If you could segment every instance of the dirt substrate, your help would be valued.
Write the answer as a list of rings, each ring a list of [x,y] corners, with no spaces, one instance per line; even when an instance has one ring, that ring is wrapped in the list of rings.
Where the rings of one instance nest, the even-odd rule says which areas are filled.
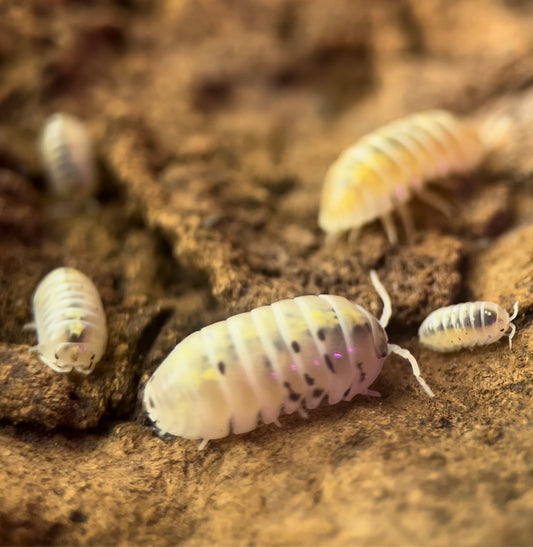
[[[0,4],[0,544],[80,544],[393,545],[422,544],[533,544],[533,364],[530,356],[533,270],[533,5],[522,1],[375,0],[233,2],[229,0],[49,2],[31,1]],[[192,331],[237,312],[300,294],[332,293],[357,301],[379,317],[382,306],[369,281],[369,269],[375,268],[392,297],[393,314],[388,337],[414,352],[436,399],[424,396],[403,360],[391,356],[373,387],[384,395],[379,399],[361,396],[335,406],[322,405],[305,421],[295,415],[281,418],[283,427],[263,426],[248,434],[211,442],[201,453],[193,440],[156,438],[143,415],[139,399],[145,382],[174,345]],[[487,166],[439,191],[455,206],[450,220],[415,200],[412,207],[419,230],[413,240],[391,247],[378,222],[365,227],[357,241],[342,239],[328,247],[317,225],[318,202],[325,171],[338,154],[363,134],[395,118],[437,106],[480,121],[498,113],[511,123],[507,141]],[[55,374],[27,352],[36,335],[21,328],[31,319],[30,298],[42,275],[61,264],[76,267],[92,278],[100,290],[109,323],[109,349],[91,376]],[[95,199],[80,206],[55,201],[47,192],[35,142],[47,116],[60,110],[84,119],[96,145],[101,188]],[[416,327],[434,308],[471,299],[493,300],[510,310],[515,299],[521,301],[512,352],[504,341],[472,351],[438,355],[419,346]]]

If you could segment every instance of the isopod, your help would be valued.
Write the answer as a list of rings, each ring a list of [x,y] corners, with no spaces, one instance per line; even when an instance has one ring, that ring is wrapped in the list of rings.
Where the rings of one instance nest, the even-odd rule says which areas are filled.
[[[307,409],[316,408],[327,394],[329,404],[350,400],[357,394],[380,396],[369,388],[380,372],[386,357],[391,353],[398,354],[410,362],[414,376],[429,396],[435,396],[421,376],[417,362],[408,350],[389,343],[384,329],[391,315],[390,299],[375,272],[371,272],[372,281],[384,304],[382,316],[379,321],[362,307],[338,295],[302,296],[277,302],[269,306],[263,306],[208,326],[190,335],[180,342],[161,364],[146,384],[143,399],[144,408],[160,433],[168,433],[190,439],[202,439],[198,449],[203,449],[209,440],[250,431],[257,427],[258,421],[277,424],[282,409],[288,414],[298,411],[305,417],[304,402]]]
[[[33,310],[38,339],[38,344],[29,350],[37,353],[40,360],[56,372],[67,373],[73,369],[86,375],[92,372],[95,365],[103,356],[107,341],[106,319],[102,303],[96,287],[88,277],[76,269],[65,267],[60,267],[47,274],[39,284],[33,296]]]
[[[91,139],[85,125],[78,119],[70,115],[62,113],[56,113],[49,117],[46,122],[39,143],[41,156],[47,175],[50,191],[55,195],[62,198],[85,198],[93,194],[96,189],[95,171]]]
[[[494,303],[483,301],[477,301],[458,304],[438,309],[429,314],[420,326],[418,334],[421,343],[435,351],[444,352],[456,351],[462,348],[490,344],[507,335],[510,349],[512,346],[512,339],[516,331],[516,326],[511,322],[517,315],[519,302],[515,302],[511,317],[505,309]]]
[[[468,172],[480,164],[483,158],[497,143],[501,136],[502,124],[496,127],[485,124],[485,131],[478,131],[473,124],[460,120],[450,113],[440,110],[431,110],[411,115],[393,122],[365,136],[343,152],[330,167],[326,175],[321,197],[319,215],[319,225],[332,240],[342,232],[350,230],[354,233],[365,224],[380,217],[390,243],[398,242],[397,232],[392,219],[392,211],[397,210],[408,237],[414,232],[411,215],[405,204],[413,194],[449,215],[449,205],[439,196],[427,189],[427,183],[448,175]]]

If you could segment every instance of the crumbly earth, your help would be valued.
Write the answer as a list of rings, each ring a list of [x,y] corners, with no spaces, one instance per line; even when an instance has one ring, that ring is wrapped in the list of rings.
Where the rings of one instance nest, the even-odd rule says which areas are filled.
[[[269,1],[189,0],[44,3],[32,0],[0,4],[0,499],[0,544],[243,545],[529,545],[533,543],[533,364],[530,356],[533,304],[533,87],[533,5],[519,0],[401,0]],[[364,397],[313,411],[309,419],[282,417],[282,428],[263,426],[248,434],[214,441],[201,453],[192,440],[156,438],[143,414],[139,399],[145,381],[174,345],[190,332],[226,316],[286,297],[327,292],[353,298],[379,317],[382,306],[368,280],[374,267],[392,296],[393,316],[388,332],[391,340],[412,350],[436,396],[432,401],[421,392],[404,360],[391,356],[373,387],[383,398]],[[510,122],[505,141],[485,168],[440,190],[456,207],[449,220],[414,199],[412,207],[419,230],[414,240],[391,247],[377,222],[366,227],[357,241],[342,239],[328,247],[317,225],[318,201],[325,170],[338,154],[363,134],[395,118],[431,107],[444,107],[480,122],[496,114]],[[105,357],[89,377],[55,374],[28,353],[36,334],[22,327],[31,320],[30,297],[43,274],[62,264],[81,269],[98,285],[108,317],[110,339]],[[96,146],[101,186],[93,201],[81,204],[58,202],[48,195],[35,143],[46,117],[59,110],[85,119]],[[510,310],[515,299],[521,301],[512,352],[505,340],[471,351],[437,355],[417,344],[416,327],[433,308],[471,299],[493,300]]]

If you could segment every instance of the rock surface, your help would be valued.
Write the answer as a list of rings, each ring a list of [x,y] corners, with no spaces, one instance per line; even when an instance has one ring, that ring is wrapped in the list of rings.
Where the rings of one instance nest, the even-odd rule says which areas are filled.
[[[0,113],[0,485],[0,544],[277,545],[531,544],[533,540],[533,364],[530,356],[533,268],[533,194],[531,186],[533,136],[532,35],[533,8],[526,2],[464,0],[299,2],[290,0],[244,3],[222,1],[65,3],[53,9],[33,0],[0,8]],[[264,425],[251,433],[212,442],[200,453],[191,440],[155,438],[139,403],[144,382],[177,342],[196,329],[232,314],[298,294],[330,292],[356,300],[379,317],[382,304],[370,285],[368,271],[374,267],[390,293],[394,309],[388,337],[412,350],[437,398],[425,398],[402,359],[390,357],[373,387],[384,396],[320,407],[305,421],[296,416],[282,417],[282,429]],[[391,247],[377,222],[364,228],[357,242],[344,239],[327,246],[316,222],[321,185],[328,165],[361,135],[394,118],[431,107],[444,107],[480,122],[498,114],[510,122],[508,136],[485,168],[442,189],[456,210],[449,220],[414,199],[412,207],[419,232],[413,240]],[[41,277],[58,265],[73,266],[90,276],[100,290],[110,328],[107,353],[89,377],[55,374],[27,352],[36,335],[21,328],[31,320],[30,298]],[[82,207],[47,197],[35,142],[47,115],[62,110],[86,120],[99,154],[101,192]],[[515,299],[521,302],[512,352],[504,341],[472,351],[436,355],[416,342],[417,325],[434,308],[469,299],[490,299],[510,310]]]

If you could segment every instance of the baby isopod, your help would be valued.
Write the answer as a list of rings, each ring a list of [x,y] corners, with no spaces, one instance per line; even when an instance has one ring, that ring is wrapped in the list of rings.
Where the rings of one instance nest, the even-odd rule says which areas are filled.
[[[486,131],[478,131],[473,124],[460,120],[450,113],[440,110],[430,110],[395,121],[365,136],[341,154],[330,167],[326,175],[320,203],[319,225],[328,235],[328,239],[334,239],[337,234],[350,230],[356,231],[365,224],[380,217],[391,244],[397,242],[397,233],[391,215],[393,210],[397,210],[408,237],[414,232],[411,215],[405,204],[413,194],[449,215],[449,205],[439,196],[430,192],[426,186],[428,182],[448,175],[468,172],[478,166],[488,151],[495,146],[501,135],[502,123],[498,127],[485,125]]]
[[[385,327],[391,315],[390,298],[373,271],[372,281],[384,304],[383,314],[379,321],[362,307],[337,295],[303,296],[260,307],[203,328],[181,341],[161,364],[146,384],[143,399],[144,408],[160,433],[168,433],[190,439],[202,439],[198,449],[203,449],[209,440],[250,431],[257,427],[259,421],[277,424],[282,409],[288,414],[298,411],[302,415],[306,415],[303,407],[314,409],[327,395],[329,404],[350,400],[357,394],[380,396],[369,388],[380,372],[386,357],[391,353],[398,354],[410,362],[414,375],[428,396],[434,395],[422,378],[416,360],[407,350],[388,342]]]
[[[94,193],[96,189],[96,182],[91,140],[85,125],[78,119],[70,115],[62,113],[56,113],[49,117],[45,124],[40,141],[40,150],[51,192],[55,195],[62,198],[70,197],[79,198],[84,198]]]
[[[491,344],[507,334],[510,348],[516,327],[511,321],[516,317],[518,309],[518,302],[515,302],[512,315],[495,303],[482,301],[458,304],[438,309],[429,314],[419,328],[419,338],[421,343],[433,350],[441,352],[449,352],[458,350],[462,348]]]
[[[103,356],[107,340],[106,318],[100,297],[96,288],[90,279],[76,269],[65,267],[60,267],[47,274],[39,284],[33,296],[33,309],[39,344],[29,350],[37,353],[41,361],[57,372],[70,372],[73,368],[83,374],[91,374],[95,365]]]

